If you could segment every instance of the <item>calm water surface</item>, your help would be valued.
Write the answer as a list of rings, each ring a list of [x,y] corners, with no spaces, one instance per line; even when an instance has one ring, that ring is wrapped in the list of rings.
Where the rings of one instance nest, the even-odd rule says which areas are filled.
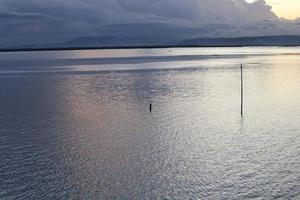
[[[263,48],[252,47],[250,48],[202,48],[180,49],[120,50],[0,53],[0,199],[92,199],[291,199],[300,199],[300,47],[286,48],[273,47]],[[239,66],[242,62],[244,66],[245,104],[244,118],[240,118],[240,75]],[[149,102],[153,102],[153,113],[149,112]]]

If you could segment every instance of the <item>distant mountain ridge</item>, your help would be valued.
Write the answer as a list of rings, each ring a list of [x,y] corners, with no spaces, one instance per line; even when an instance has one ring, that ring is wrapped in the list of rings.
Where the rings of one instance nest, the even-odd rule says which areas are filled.
[[[300,36],[294,35],[282,35],[280,36],[261,36],[245,37],[223,38],[200,38],[185,40],[180,43],[180,45],[184,45],[207,46],[300,46]]]
[[[76,38],[72,40],[62,44],[59,45],[62,46],[72,46],[70,47],[77,46],[98,46],[102,47],[119,46],[131,46],[158,45],[165,45],[174,44],[177,42],[166,38],[150,37],[123,37],[111,36],[107,36],[99,37],[93,36],[91,37],[82,37]]]
[[[60,46],[80,47],[85,46],[95,47],[134,46],[162,46],[166,45],[177,46],[236,46],[300,46],[300,36],[294,35],[283,35],[279,36],[261,36],[239,37],[231,37],[233,38],[225,37],[210,38],[204,37],[184,40],[182,41],[176,41],[165,38],[149,37],[145,38],[141,37],[116,37],[112,36],[98,37],[83,37],[77,38],[66,43],[61,44]]]
[[[281,35],[277,36],[268,36],[234,37],[230,38],[226,37],[208,38],[204,37],[185,40],[181,40],[177,41],[173,39],[164,38],[158,37],[127,37],[105,36],[99,37],[95,36],[87,37],[79,37],[64,43],[44,45],[43,46],[37,45],[30,45],[8,48],[0,48],[0,51],[29,50],[44,50],[51,49],[49,50],[64,49],[80,49],[123,48],[137,48],[174,47],[223,47],[246,46],[300,46],[300,35]]]

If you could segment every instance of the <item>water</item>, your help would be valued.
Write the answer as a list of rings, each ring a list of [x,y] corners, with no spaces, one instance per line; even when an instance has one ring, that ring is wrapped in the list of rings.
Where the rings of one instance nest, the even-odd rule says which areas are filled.
[[[0,53],[0,199],[179,199],[300,199],[300,48],[281,48],[277,47],[261,48],[250,47],[248,48],[216,48],[82,51]],[[240,118],[240,63],[244,63],[244,95],[245,99],[244,118]],[[149,105],[152,101],[154,110],[149,113]]]

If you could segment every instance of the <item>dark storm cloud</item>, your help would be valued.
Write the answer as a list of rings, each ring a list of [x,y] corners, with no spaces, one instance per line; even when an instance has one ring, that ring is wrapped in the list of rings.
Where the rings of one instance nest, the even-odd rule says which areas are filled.
[[[112,23],[129,22],[161,20],[167,19],[171,21],[175,19],[203,22],[220,21],[229,21],[231,22],[253,20],[270,19],[274,19],[276,18],[264,1],[260,1],[250,4],[247,3],[243,0],[150,0],[66,0],[37,0],[2,0],[2,6],[11,12],[26,13],[36,13],[49,15],[76,20],[90,22],[93,20],[99,23],[106,24]]]
[[[210,36],[250,34],[267,34],[272,31],[281,32],[282,27],[288,24],[293,33],[298,30],[293,23],[287,22],[283,22],[275,16],[270,7],[262,0],[249,4],[242,0],[0,0],[0,46],[7,45],[13,45],[31,43],[52,43],[66,40],[81,36],[94,35],[113,35],[123,33],[128,36],[132,35],[135,36],[150,23],[153,24],[169,24],[174,29],[187,28],[186,34],[182,32],[182,37],[203,36]],[[155,36],[159,35],[159,30],[155,30],[155,25],[152,30],[140,32],[144,35],[156,33]],[[160,25],[156,29],[160,29]]]

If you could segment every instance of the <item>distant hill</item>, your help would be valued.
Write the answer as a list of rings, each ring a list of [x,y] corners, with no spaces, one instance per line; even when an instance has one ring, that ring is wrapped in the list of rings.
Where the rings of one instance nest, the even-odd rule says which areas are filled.
[[[127,46],[183,46],[300,46],[300,36],[290,36],[263,36],[245,37],[223,38],[199,38],[191,39],[180,41],[174,41],[169,39],[156,37],[145,38],[141,37],[115,37],[111,36],[101,37],[83,37],[72,40],[66,43],[61,44],[58,46],[71,47],[104,47]]]
[[[225,38],[200,38],[185,40],[180,43],[180,45],[187,46],[300,46],[300,36],[294,36],[289,35],[285,36],[263,36],[247,37]]]
[[[8,48],[0,48],[0,51],[22,51],[39,50],[80,49],[90,49],[113,48],[138,48],[173,47],[216,47],[251,46],[300,46],[300,36],[292,35],[287,35],[285,36],[259,36],[249,37],[217,38],[199,38],[184,40],[176,40],[167,38],[157,37],[119,37],[115,36],[89,37],[80,37],[64,43],[44,45],[43,46],[35,45],[30,45]]]
[[[135,46],[156,45],[166,45],[175,44],[176,42],[166,38],[152,37],[124,37],[108,36],[104,36],[102,37],[80,37],[72,40],[68,42],[62,44],[58,44],[58,46],[77,47],[106,47],[125,46]]]

